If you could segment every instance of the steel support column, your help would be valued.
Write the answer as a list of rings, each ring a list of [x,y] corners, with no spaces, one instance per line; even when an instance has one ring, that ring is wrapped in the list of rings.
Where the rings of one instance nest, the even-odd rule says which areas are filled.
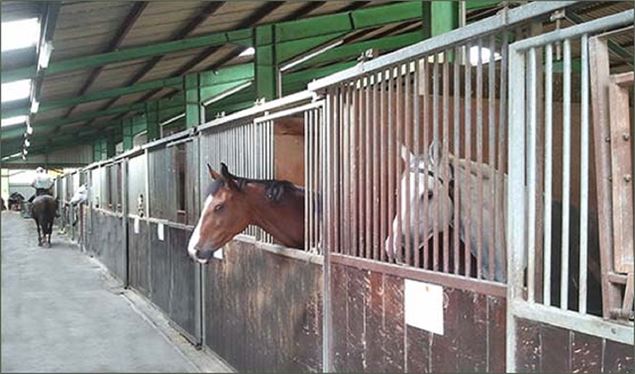
[[[186,128],[191,128],[197,126],[203,122],[204,113],[204,109],[201,104],[201,97],[200,76],[197,72],[193,74],[190,74],[184,77],[185,107]]]
[[[160,138],[159,117],[159,105],[158,101],[152,101],[146,103],[145,108],[145,121],[147,133],[147,138],[148,142],[155,140]]]
[[[277,70],[275,44],[275,30],[273,25],[258,26],[255,30],[253,44],[255,48],[255,69],[256,95],[257,99],[264,98],[267,100],[274,100],[277,96]]]

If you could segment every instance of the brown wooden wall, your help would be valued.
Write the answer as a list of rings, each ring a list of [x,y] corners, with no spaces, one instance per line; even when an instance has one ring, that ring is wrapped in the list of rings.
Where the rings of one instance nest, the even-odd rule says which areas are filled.
[[[275,179],[287,180],[297,185],[304,186],[304,122],[303,118],[291,117],[285,117],[275,121],[274,130],[274,153]]]
[[[522,372],[578,372],[631,373],[635,372],[634,347],[578,332],[568,330],[534,321],[523,319],[517,319],[517,332],[518,344],[516,353],[517,371]]]
[[[438,335],[404,324],[404,278],[392,275],[334,263],[332,267],[333,358],[335,371],[422,372],[481,372],[486,371],[501,372],[505,370],[505,299],[454,288],[444,287],[444,297],[447,302],[444,306],[444,336]]]
[[[206,344],[238,370],[290,371],[321,371],[322,351],[322,266],[259,249],[252,244],[234,240],[224,248],[224,260],[213,260],[206,268],[204,300],[205,304]]]

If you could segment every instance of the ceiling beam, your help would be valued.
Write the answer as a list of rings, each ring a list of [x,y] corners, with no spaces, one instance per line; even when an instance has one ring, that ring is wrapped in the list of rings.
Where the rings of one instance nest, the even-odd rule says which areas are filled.
[[[120,47],[125,38],[128,34],[147,6],[149,2],[145,1],[134,2],[132,7],[106,48],[101,53],[105,53],[114,51]],[[104,66],[100,66],[93,69],[77,94],[77,96],[81,96],[85,94],[102,70]],[[69,117],[76,106],[74,104],[66,113],[64,117]]]
[[[237,28],[251,28],[276,9],[283,5],[285,2],[277,1],[269,1],[260,7],[238,25]],[[222,46],[212,46],[207,48],[199,53],[176,70],[171,76],[179,76],[183,75],[210,56],[219,50]],[[148,93],[138,100],[138,102],[144,101],[151,97],[159,91],[156,90]],[[238,48],[233,51],[239,50],[238,54],[245,48]],[[162,97],[165,97],[171,95],[171,91]]]
[[[183,27],[175,32],[169,39],[172,40],[177,40],[185,38],[189,34],[197,28],[200,24],[204,22],[218,10],[225,2],[210,2],[203,8],[195,18],[190,21]],[[159,55],[154,57],[150,60],[140,69],[137,72],[125,85],[132,85],[136,83],[141,79],[160,62],[163,56]],[[101,109],[103,110],[108,108],[114,104],[117,99],[115,98],[106,103]],[[144,95],[143,97],[147,99],[152,96]],[[218,44],[219,47],[224,44]]]

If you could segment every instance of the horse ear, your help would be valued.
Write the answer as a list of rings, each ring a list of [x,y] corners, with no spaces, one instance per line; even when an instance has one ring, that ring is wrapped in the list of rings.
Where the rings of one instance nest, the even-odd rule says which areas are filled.
[[[213,180],[217,180],[222,178],[220,174],[214,170],[212,168],[209,164],[208,162],[207,164],[208,172],[211,179]]]
[[[403,144],[401,144],[400,147],[400,155],[403,161],[407,163],[415,158],[415,155]]]
[[[233,175],[231,175],[226,164],[221,162],[221,174],[227,186],[228,187],[233,190],[239,190],[238,186],[235,181]]]
[[[439,151],[438,142],[435,140],[430,143],[428,150],[428,154],[427,155],[428,161],[431,165],[435,165],[438,161]]]

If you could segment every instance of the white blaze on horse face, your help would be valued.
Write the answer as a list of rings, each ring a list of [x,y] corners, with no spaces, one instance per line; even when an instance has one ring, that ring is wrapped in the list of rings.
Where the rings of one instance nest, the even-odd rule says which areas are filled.
[[[213,199],[213,195],[209,195],[206,199],[202,210],[201,211],[201,215],[193,232],[190,238],[188,245],[188,253],[191,258],[200,263],[204,264],[205,262],[196,256],[197,251],[197,247],[201,238],[200,235],[203,218],[207,209],[210,205]]]

